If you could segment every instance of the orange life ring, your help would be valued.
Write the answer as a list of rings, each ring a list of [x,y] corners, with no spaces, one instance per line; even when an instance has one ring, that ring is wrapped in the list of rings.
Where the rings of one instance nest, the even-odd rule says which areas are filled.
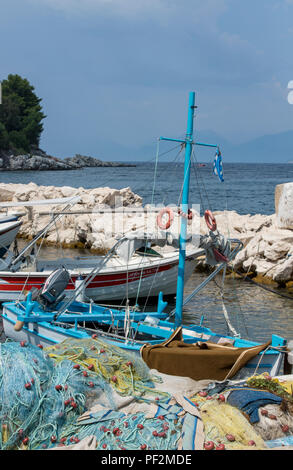
[[[217,225],[216,220],[215,218],[210,210],[206,210],[204,215],[206,224],[210,231],[211,230],[213,232],[217,230]]]
[[[171,208],[163,208],[159,213],[157,217],[157,224],[160,229],[164,230],[168,230],[171,226],[173,222],[174,218],[174,214]],[[167,222],[164,224],[162,219],[165,214],[169,214],[167,215],[169,216]]]

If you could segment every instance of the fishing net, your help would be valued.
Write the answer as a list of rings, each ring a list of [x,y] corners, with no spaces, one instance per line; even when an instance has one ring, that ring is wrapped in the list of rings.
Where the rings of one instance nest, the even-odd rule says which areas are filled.
[[[262,438],[254,429],[248,420],[239,409],[226,403],[226,400],[222,394],[216,394],[212,397],[206,394],[202,396],[201,392],[191,399],[198,406],[204,426],[205,438],[206,444],[214,448],[221,446],[228,450],[235,450],[256,449],[260,450],[265,448],[265,444]]]
[[[200,410],[204,426],[205,437],[206,443],[213,443],[215,447],[222,445],[228,450],[238,450],[251,449],[251,448],[260,450],[265,448],[265,444],[260,435],[256,433],[253,427],[240,411],[240,410],[225,403],[222,403],[216,400],[210,400],[212,401],[207,401],[200,406]]]
[[[0,345],[0,449],[39,449],[52,447],[65,441],[64,434],[71,437],[67,443],[78,442],[79,438],[72,430],[76,424],[77,418],[96,403],[114,411],[117,407],[118,395],[141,398],[145,393],[160,395],[163,402],[168,398],[168,394],[155,389],[153,380],[147,367],[141,358],[96,338],[87,339],[69,340],[45,349],[26,343],[7,342]]]
[[[140,412],[133,414],[125,414],[121,412],[109,410],[103,410],[99,412],[91,414],[87,419],[83,419],[72,426],[64,430],[62,440],[63,445],[69,445],[77,441],[78,442],[90,436],[95,436],[97,441],[97,450],[159,450],[176,449],[182,434],[182,429],[184,418],[178,416],[178,412],[182,412],[182,408],[177,406],[170,406],[162,413],[150,418],[146,412]]]
[[[154,383],[155,377],[151,377],[149,369],[139,356],[125,351],[100,339],[94,335],[94,338],[76,339],[78,340],[70,339],[46,349],[47,354],[57,362],[68,359],[87,370],[93,375],[98,377],[110,384],[112,388],[122,395],[126,396],[131,395],[133,396],[143,394],[147,392],[154,391]]]
[[[78,416],[85,411],[88,401],[94,400],[110,407],[114,406],[111,388],[107,382],[96,375],[90,376],[75,368],[73,362],[66,359],[56,362],[49,358],[46,353],[36,346],[22,343],[6,342],[0,346],[0,449],[9,449],[26,448],[33,449],[46,448],[56,443],[64,425],[75,422]]]

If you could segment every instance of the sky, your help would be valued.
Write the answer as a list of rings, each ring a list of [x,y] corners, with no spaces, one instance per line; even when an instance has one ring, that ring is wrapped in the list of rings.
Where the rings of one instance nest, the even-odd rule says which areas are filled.
[[[128,159],[143,153],[142,149],[154,145],[158,136],[178,137],[184,135],[186,128],[188,93],[195,90],[198,108],[195,124],[198,135],[217,137],[238,144],[266,135],[293,130],[293,99],[290,105],[288,84],[293,78],[293,0],[177,0],[0,0],[0,80],[5,79],[9,73],[18,74],[30,80],[41,100],[46,116],[40,147],[58,157],[72,156],[78,153],[108,160]]]

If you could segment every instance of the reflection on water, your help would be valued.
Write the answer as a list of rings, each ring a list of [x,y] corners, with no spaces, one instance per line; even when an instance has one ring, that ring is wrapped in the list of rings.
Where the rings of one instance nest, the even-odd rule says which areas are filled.
[[[232,324],[241,337],[261,342],[265,342],[269,340],[272,334],[277,334],[289,340],[293,339],[293,300],[283,298],[275,294],[262,289],[258,286],[241,280],[225,279],[224,296],[225,306]],[[219,286],[221,285],[222,276],[217,276],[216,283],[212,281],[204,288],[184,307],[183,320],[184,324],[199,324],[203,316],[203,326],[207,327],[220,334],[230,334],[224,317]],[[74,249],[58,249],[54,247],[42,247],[39,254],[41,258],[53,259],[57,257],[73,257],[90,255],[90,251]],[[206,275],[202,273],[194,273],[185,287],[185,296],[189,295],[197,285],[203,281]],[[150,304],[145,310],[153,310],[154,306]],[[174,304],[169,304],[168,311],[174,309]],[[26,245],[21,239],[20,246]]]
[[[262,342],[268,341],[273,333],[284,337],[289,340],[293,338],[293,300],[283,298],[273,293],[267,291],[256,285],[240,280],[226,279],[225,283],[224,294],[225,307],[228,312],[231,323],[237,331],[242,337]],[[217,285],[212,281],[195,297],[191,301],[184,309],[183,319],[185,323],[198,323],[204,314],[204,320],[203,325],[221,334],[230,334],[227,328],[223,313],[220,291],[218,287],[222,278],[217,278]],[[187,284],[185,290],[185,294],[190,294],[196,285],[202,282],[204,274],[198,273],[194,273]]]

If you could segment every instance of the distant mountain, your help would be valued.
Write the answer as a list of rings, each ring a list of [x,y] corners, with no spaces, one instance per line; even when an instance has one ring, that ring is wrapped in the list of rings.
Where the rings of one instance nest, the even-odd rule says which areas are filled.
[[[223,155],[224,162],[263,163],[284,163],[293,162],[293,130],[275,134],[262,136],[244,143],[236,145],[230,142],[219,135],[212,131],[202,131],[196,133],[196,141],[217,145],[219,145]],[[154,139],[153,143],[138,147],[128,147],[115,143],[105,142],[98,146],[99,154],[106,155],[106,160],[117,161],[151,161],[155,160],[157,141]],[[196,149],[197,160],[200,162],[211,162],[213,159],[214,149],[198,147]],[[169,154],[167,153],[169,149],[176,147],[176,143],[162,143],[160,150],[160,161],[166,161],[174,159],[174,152]]]
[[[241,144],[235,145],[212,133],[202,134],[204,142],[215,143],[220,146],[225,162],[270,163],[286,163],[293,160],[293,131],[289,131],[271,135],[265,135]]]
[[[196,142],[201,142],[219,145],[225,162],[268,163],[284,163],[293,162],[293,130],[275,134],[262,136],[244,143],[236,145],[230,142],[213,132],[199,132],[196,137]],[[155,156],[155,144],[152,146],[142,147],[136,151],[138,159],[148,159],[151,155]],[[211,161],[211,157],[213,150],[197,147],[197,159],[202,162]]]
[[[293,159],[293,131],[289,131],[276,134],[263,136],[243,144],[231,148],[227,148],[226,156],[228,161],[243,162],[282,163],[286,163]]]

